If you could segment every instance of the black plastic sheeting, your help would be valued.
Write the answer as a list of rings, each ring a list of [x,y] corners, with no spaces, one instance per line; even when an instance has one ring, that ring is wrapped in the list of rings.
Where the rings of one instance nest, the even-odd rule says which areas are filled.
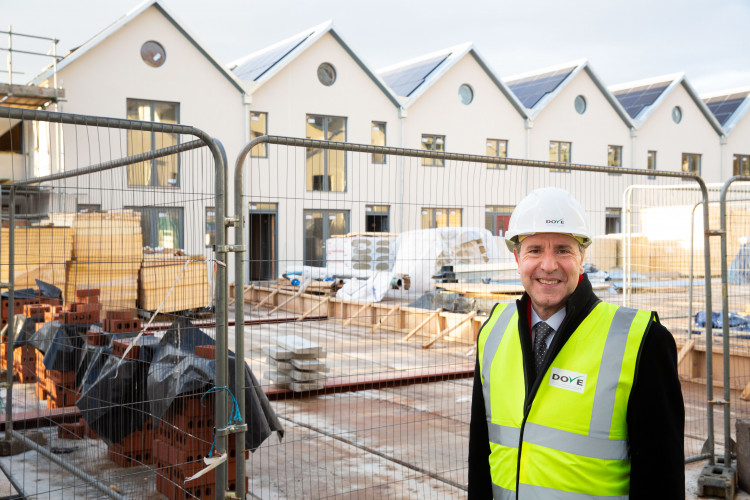
[[[30,335],[28,343],[44,354],[43,362],[45,367],[50,370],[67,371],[77,370],[80,364],[81,348],[85,342],[82,336],[78,333],[79,328],[74,325],[64,325],[56,321],[46,323],[37,331]]]
[[[195,353],[195,346],[215,344],[214,340],[185,318],[178,318],[161,339],[144,336],[139,339],[140,353],[138,361],[122,360],[112,355],[111,340],[109,346],[101,347],[84,344],[81,357],[81,396],[76,404],[88,425],[108,443],[119,443],[129,434],[141,428],[149,418],[161,419],[177,396],[188,394],[202,394],[215,386],[216,361],[199,357]],[[254,450],[275,431],[283,438],[283,429],[259,383],[245,363],[245,420],[248,426],[245,442],[247,449]],[[234,395],[233,373],[235,357],[231,352],[229,358],[230,389]]]
[[[185,318],[178,318],[170,327],[161,340],[160,346],[154,357],[149,371],[147,387],[151,414],[156,418],[162,418],[176,397],[183,394],[197,394],[204,393],[214,387],[216,378],[216,360],[202,358],[195,355],[194,350],[197,345],[215,345],[215,341]],[[245,437],[245,447],[253,451],[275,431],[283,439],[283,429],[259,383],[245,362],[245,417],[248,427]],[[229,389],[234,395],[234,371],[235,355],[230,351],[228,361]],[[225,425],[217,422],[217,428]],[[231,413],[228,404],[227,415]]]
[[[102,347],[86,345],[83,355],[86,365],[81,377],[81,396],[76,403],[88,425],[108,443],[119,443],[129,434],[142,428],[143,424],[150,418],[146,387],[149,365],[159,345],[158,339],[151,336],[142,336],[137,343],[140,347],[138,360],[122,360],[117,356],[113,356],[111,341],[127,337],[117,334],[110,336],[109,345]]]
[[[729,315],[729,327],[735,331],[750,332],[750,317],[740,315],[736,313],[730,312]],[[723,328],[723,316],[722,312],[712,312],[712,329],[719,329]],[[706,327],[706,315],[705,311],[700,311],[695,316],[694,321],[694,325],[698,327]],[[722,331],[712,331],[714,335],[722,335]]]

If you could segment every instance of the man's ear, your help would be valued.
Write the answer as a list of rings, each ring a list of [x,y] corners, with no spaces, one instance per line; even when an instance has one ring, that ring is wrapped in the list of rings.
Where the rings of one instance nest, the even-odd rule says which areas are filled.
[[[513,254],[517,264],[518,265],[520,264],[519,260],[519,256],[517,251],[515,248],[513,251]]]
[[[581,261],[579,274],[584,274],[583,264],[585,257],[586,249],[584,249],[581,253]]]

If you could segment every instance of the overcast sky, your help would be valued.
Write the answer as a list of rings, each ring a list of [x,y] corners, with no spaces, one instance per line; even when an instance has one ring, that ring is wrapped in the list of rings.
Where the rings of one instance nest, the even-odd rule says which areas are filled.
[[[336,31],[373,70],[464,42],[472,42],[501,78],[577,59],[587,59],[606,86],[683,71],[699,93],[750,86],[750,43],[747,32],[750,21],[750,0],[383,0],[377,1],[341,0],[161,0],[168,10],[222,62],[229,62],[327,20],[333,20]],[[58,54],[80,45],[140,3],[134,0],[0,0],[0,30],[12,25],[16,32],[59,38]],[[40,58],[19,55],[14,58],[14,68],[26,74],[13,77],[15,81],[28,81],[44,63]],[[14,39],[15,48],[38,50],[42,46]],[[0,37],[0,47],[7,48],[7,36]],[[7,81],[7,74],[0,74],[0,80]]]

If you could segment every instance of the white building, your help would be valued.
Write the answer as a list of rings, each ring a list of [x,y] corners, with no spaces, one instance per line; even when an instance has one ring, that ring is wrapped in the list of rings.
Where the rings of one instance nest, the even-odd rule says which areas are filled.
[[[719,123],[682,74],[675,74],[611,86],[609,90],[614,94],[633,119],[637,132],[634,149],[634,167],[655,170],[694,172],[702,176],[707,183],[719,182],[727,178],[721,167],[720,154],[723,131]]]
[[[633,147],[634,125],[626,111],[609,91],[586,60],[580,60],[505,78],[504,80],[528,110],[530,121],[528,129],[529,141],[527,157],[536,160],[603,166],[633,168]],[[602,186],[602,174],[590,174],[563,169],[553,172],[551,180],[570,191],[587,206],[594,231],[599,234],[619,232],[621,194],[626,184],[639,181],[632,177],[613,174],[606,179],[607,189],[591,189],[591,186]],[[549,176],[531,181],[525,192],[550,182]]]
[[[66,56],[57,65],[57,80],[66,92],[66,100],[57,105],[57,111],[69,113],[193,125],[223,142],[231,163],[245,142],[243,127],[244,87],[159,1],[151,0],[141,4]],[[109,189],[79,190],[75,204],[56,205],[56,209],[75,210],[92,210],[128,207],[141,211],[145,245],[184,248],[191,253],[202,253],[204,243],[203,230],[213,211],[211,199],[187,206],[188,193],[204,191],[206,173],[212,177],[212,162],[203,166],[211,172],[189,170],[191,166],[171,159],[117,169],[105,177]],[[34,160],[29,175],[40,176],[172,145],[178,140],[175,135],[133,131],[127,135],[127,145],[111,143],[111,138],[98,131],[94,137],[83,137],[81,131],[64,132],[64,161],[57,161],[55,136],[42,125],[38,138],[52,137],[51,143],[40,146],[50,152],[53,161],[46,162]],[[36,85],[47,86],[53,75],[51,67],[33,80]]]
[[[146,1],[63,58],[57,66],[59,83],[67,98],[55,108],[70,113],[181,123],[198,127],[224,143],[228,158],[231,208],[235,158],[249,140],[264,134],[492,156],[641,169],[699,172],[707,182],[720,182],[732,176],[734,161],[743,173],[750,167],[750,150],[744,149],[750,135],[750,89],[699,98],[683,75],[671,75],[607,88],[585,59],[500,79],[472,43],[452,47],[373,71],[327,21],[224,66],[157,0]],[[515,203],[532,189],[551,180],[574,193],[591,212],[595,234],[620,231],[621,194],[627,184],[652,182],[650,178],[612,173],[603,183],[599,174],[514,167],[496,163],[455,162],[263,145],[248,154],[244,190],[250,279],[276,278],[287,264],[323,265],[327,238],[353,232],[400,232],[408,229],[453,226],[480,226],[502,236]],[[191,208],[180,204],[181,195],[206,188],[206,179],[186,171],[188,165],[154,163],[116,171],[120,176],[106,196],[95,190],[79,194],[75,208],[98,209],[127,206],[139,209],[144,216],[144,242],[154,247],[168,244],[157,220],[170,219],[171,243],[195,254],[203,250],[203,232],[214,210],[206,200]],[[54,139],[25,154],[15,178],[39,176],[92,163],[87,150],[73,145],[77,138],[65,136],[65,163]],[[104,151],[105,160],[169,145],[170,137],[131,133],[124,151]],[[9,157],[18,169],[18,155],[7,155],[0,150],[0,170],[9,172]],[[55,136],[40,123],[26,140]],[[50,85],[52,71],[46,71],[32,82],[42,87]],[[8,140],[11,123],[0,129],[0,147]]]
[[[245,192],[249,194],[250,279],[274,278],[280,270],[269,264],[277,261],[321,266],[325,260],[325,242],[331,236],[355,232],[401,230],[392,220],[400,221],[400,214],[391,213],[396,203],[396,191],[381,188],[397,175],[398,164],[379,155],[357,156],[329,150],[293,148],[282,149],[263,144],[251,151],[245,176]],[[232,63],[230,67],[249,89],[247,115],[252,138],[268,134],[324,140],[383,145],[401,146],[402,125],[399,100],[352,50],[335,30],[330,21],[298,34]],[[259,245],[262,238],[268,243]]]
[[[404,117],[404,145],[408,148],[500,157],[526,157],[528,140],[525,124],[528,118],[523,106],[509,89],[494,73],[474,46],[468,43],[402,62],[379,70],[379,74],[401,98]],[[405,216],[404,229],[471,226],[487,227],[496,235],[503,234],[511,208],[500,190],[489,190],[482,187],[507,185],[517,168],[501,164],[446,164],[441,160],[426,158],[406,163],[404,188],[408,210]]]
[[[750,175],[750,87],[740,89],[718,92],[702,96],[703,100],[712,112],[723,128],[726,140],[722,145],[722,181],[737,175]]]

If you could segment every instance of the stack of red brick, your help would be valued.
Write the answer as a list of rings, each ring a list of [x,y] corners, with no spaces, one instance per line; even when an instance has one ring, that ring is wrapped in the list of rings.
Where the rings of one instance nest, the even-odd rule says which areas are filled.
[[[31,383],[37,381],[35,366],[36,355],[34,347],[26,345],[15,349],[13,353],[13,370],[21,383]],[[35,297],[31,298],[14,299],[14,314],[23,314],[26,318],[33,319],[38,327],[45,322],[44,311],[59,304],[59,300]],[[0,369],[7,370],[8,338],[4,334],[0,339]],[[1,298],[0,308],[2,320],[0,328],[4,327],[8,322],[9,310],[9,302],[8,298]]]
[[[117,333],[136,333],[141,331],[141,320],[137,318],[134,311],[124,310],[110,310],[105,313],[105,317],[102,323],[102,327],[92,326],[86,333],[86,340],[89,345],[102,346],[108,345],[110,335]],[[121,342],[116,341],[113,345],[113,354],[116,356],[122,356],[124,350]],[[138,359],[132,358],[129,353],[128,359]],[[148,332],[147,335],[153,335]]]
[[[85,437],[89,437],[93,439],[98,439],[97,434],[90,428],[81,416],[78,421],[70,423],[64,423],[58,424],[58,437],[66,439],[82,439]]]
[[[119,443],[109,445],[108,450],[108,458],[122,467],[127,467],[153,463],[154,459],[153,455],[154,431],[153,419],[149,418],[143,425],[141,429],[135,431],[128,435]]]
[[[69,406],[74,406],[79,395],[76,386],[76,370],[67,371],[53,370],[47,369],[43,362],[44,355],[39,351],[35,350],[35,355],[37,379],[37,385],[36,392],[38,399],[47,401],[47,408],[61,408]]]
[[[187,483],[187,479],[206,467],[203,459],[210,452],[214,437],[215,393],[210,393],[201,400],[202,394],[180,396],[174,400],[162,421],[157,427],[154,443],[154,453],[157,476],[157,490],[171,499],[204,498],[215,498],[215,469]],[[228,490],[236,490],[236,452],[234,435],[230,435],[228,442]],[[198,346],[195,353],[204,357],[215,356],[215,346]]]

